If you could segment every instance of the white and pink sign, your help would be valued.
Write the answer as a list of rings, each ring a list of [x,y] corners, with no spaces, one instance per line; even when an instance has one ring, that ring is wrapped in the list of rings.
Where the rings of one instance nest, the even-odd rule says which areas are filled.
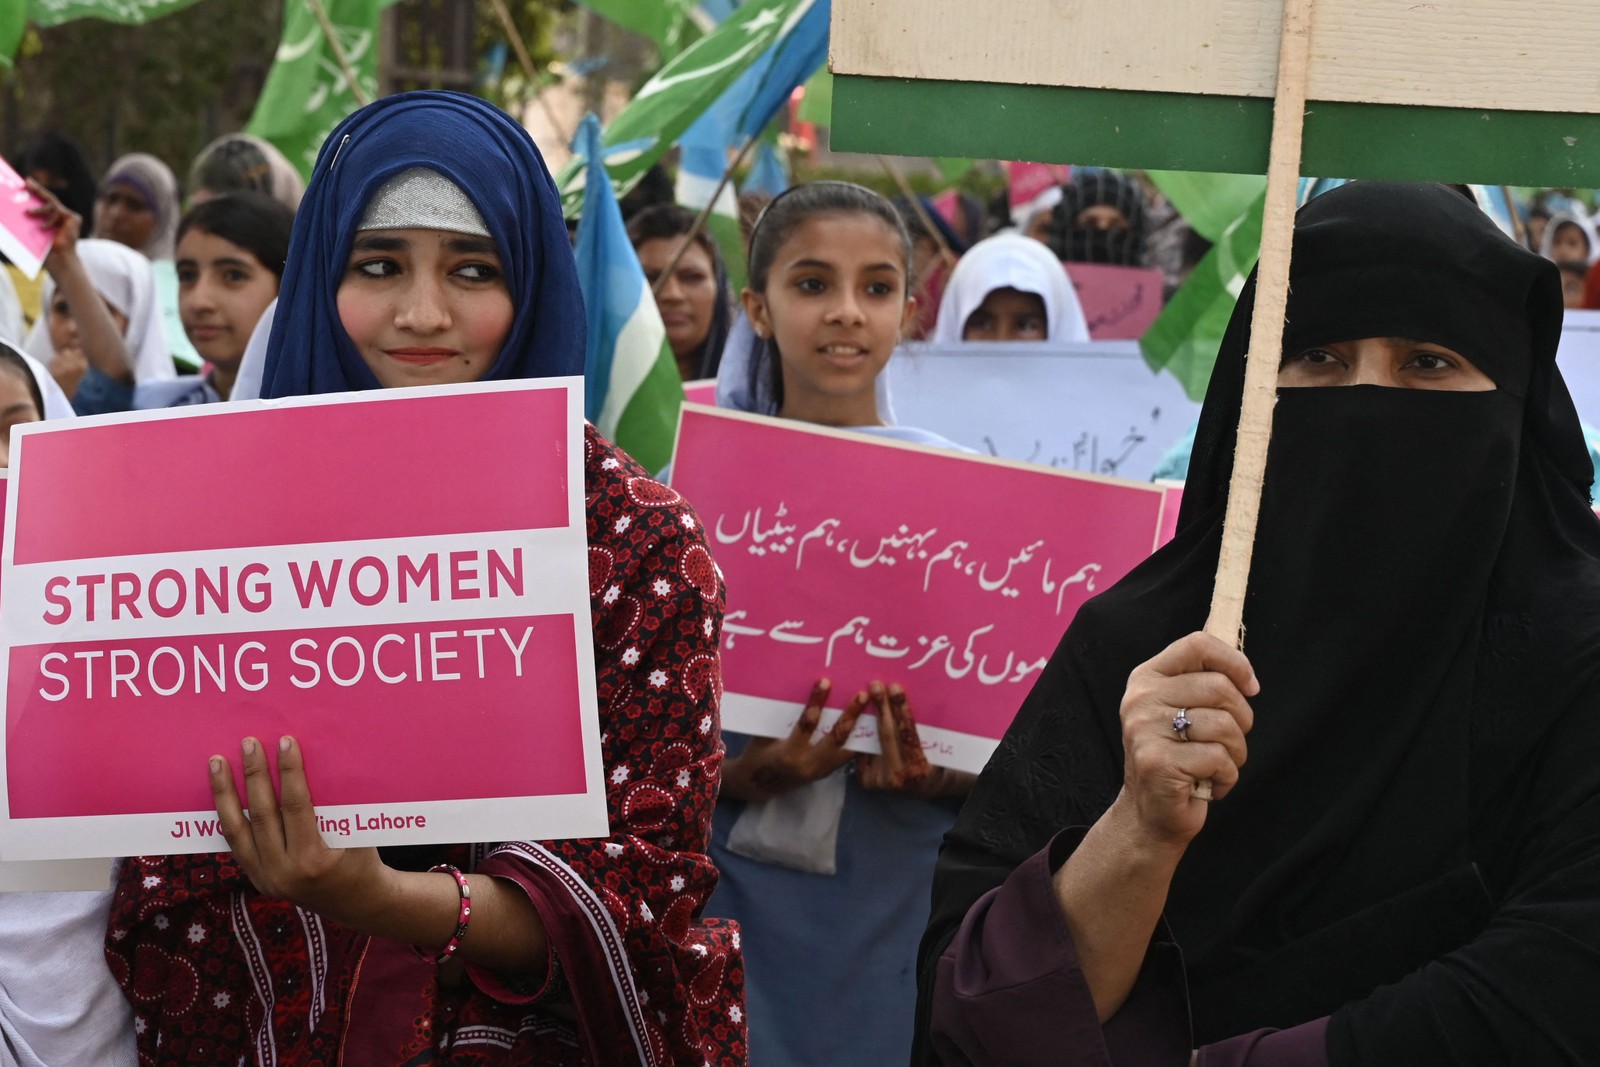
[[[1161,487],[1059,471],[692,405],[683,410],[672,483],[696,507],[726,580],[729,598],[723,632],[724,727],[769,736],[789,731],[817,678],[833,680],[832,711],[874,680],[905,685],[932,762],[968,770],[981,769],[1082,602],[1124,576],[1155,548],[1165,499]],[[875,724],[869,719],[857,730],[856,746],[875,750]]]
[[[0,251],[30,279],[37,277],[54,236],[54,231],[44,227],[26,212],[42,202],[26,186],[23,178],[4,160],[0,158]]]
[[[212,752],[236,758],[241,737],[300,739],[324,837],[341,846],[604,835],[607,831],[593,671],[584,519],[581,379],[552,380],[299,398],[244,408],[200,407],[15,429],[0,599],[6,731],[0,770],[0,857],[22,859],[221,850],[204,764]],[[209,455],[216,463],[186,475],[158,458]]]
[[[1051,187],[1065,184],[1071,180],[1071,167],[1067,165],[1018,161],[1006,163],[1010,206],[1013,212],[1030,203]]]

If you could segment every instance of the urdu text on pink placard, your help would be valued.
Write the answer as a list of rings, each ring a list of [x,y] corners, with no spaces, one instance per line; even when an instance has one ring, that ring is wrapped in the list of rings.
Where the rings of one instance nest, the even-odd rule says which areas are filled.
[[[1163,308],[1163,277],[1159,269],[1088,263],[1070,262],[1063,265],[1074,285],[1092,340],[1137,340],[1143,336]]]
[[[0,604],[6,718],[0,855],[8,859],[210,851],[223,847],[204,771],[210,753],[236,758],[241,737],[300,739],[324,837],[336,845],[361,845],[586,836],[606,833],[593,667],[583,503],[581,380],[558,379],[306,398],[245,407],[213,406],[30,426],[14,438]],[[158,457],[214,456],[217,474],[185,476]]]
[[[1164,502],[1161,488],[981,458],[690,405],[683,412],[672,484],[696,507],[729,590],[722,642],[726,729],[773,736],[790,730],[817,677],[831,678],[833,711],[874,680],[905,685],[930,757],[936,764],[981,770],[1080,605],[1145,559],[1155,547]],[[862,748],[874,749],[872,721],[856,734]]]

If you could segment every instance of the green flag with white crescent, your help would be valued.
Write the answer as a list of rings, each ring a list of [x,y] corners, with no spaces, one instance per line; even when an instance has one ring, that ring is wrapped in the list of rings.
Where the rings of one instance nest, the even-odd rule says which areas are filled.
[[[197,0],[0,0],[0,70],[11,65],[27,24],[31,22],[41,28],[51,28],[77,19],[91,18],[123,24],[139,24],[179,11],[192,5]]]
[[[20,0],[4,0],[3,6],[10,10],[19,11],[25,6],[27,20],[42,28],[52,27],[70,21],[83,18],[93,18],[125,24],[138,24],[172,13],[192,5],[196,0],[26,0],[25,5]],[[9,17],[0,13],[0,25]]]
[[[318,152],[329,131],[360,105],[337,58],[329,46],[324,31],[305,0],[286,0],[283,37],[246,131],[274,143],[305,177],[309,177]],[[395,0],[324,0],[323,6],[341,50],[368,101],[377,96],[377,51],[379,20],[382,10]]]
[[[750,0],[716,28],[670,61],[639,90],[631,102],[606,127],[602,141],[604,161],[618,197],[624,195],[738,76],[795,26],[818,0]],[[556,177],[568,218],[577,217],[582,205],[586,159],[577,154]]]

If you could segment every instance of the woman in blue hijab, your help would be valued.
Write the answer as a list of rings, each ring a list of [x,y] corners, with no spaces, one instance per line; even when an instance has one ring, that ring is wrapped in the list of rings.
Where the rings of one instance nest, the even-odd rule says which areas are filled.
[[[594,840],[335,850],[324,846],[309,806],[302,754],[292,738],[278,742],[282,811],[266,785],[251,789],[246,820],[226,760],[213,758],[210,776],[231,854],[137,858],[123,864],[110,922],[107,957],[136,1011],[141,1063],[565,1065],[745,1063],[743,972],[735,926],[699,918],[717,875],[705,852],[721,763],[716,662],[723,590],[695,517],[679,497],[587,426],[585,470],[593,627],[611,836]],[[385,98],[337,126],[322,149],[296,222],[262,385],[266,397],[581,373],[586,319],[557,192],[530,137],[497,108],[458,93],[420,92]],[[247,780],[270,783],[260,741],[241,745]],[[516,463],[513,454],[467,461]]]

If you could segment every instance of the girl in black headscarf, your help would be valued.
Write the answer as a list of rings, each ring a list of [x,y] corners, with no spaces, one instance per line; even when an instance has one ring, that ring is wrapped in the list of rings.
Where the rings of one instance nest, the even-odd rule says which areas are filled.
[[[1600,1016],[1588,1002],[1600,976],[1600,533],[1587,501],[1591,470],[1576,415],[1554,362],[1563,309],[1555,267],[1513,243],[1467,201],[1444,187],[1356,182],[1321,196],[1299,212],[1279,397],[1245,620],[1248,658],[1203,635],[1232,463],[1254,284],[1242,296],[1207,394],[1176,539],[1078,614],[945,841],[922,956],[918,1063],[1187,1063],[1275,1065],[1600,1063]],[[1189,797],[1195,778],[1217,782],[1214,805]]]
[[[18,157],[16,168],[20,174],[38,181],[58,197],[66,208],[85,219],[80,237],[93,237],[91,224],[96,193],[96,181],[81,147],[70,138],[58,133],[46,132],[29,142]]]

